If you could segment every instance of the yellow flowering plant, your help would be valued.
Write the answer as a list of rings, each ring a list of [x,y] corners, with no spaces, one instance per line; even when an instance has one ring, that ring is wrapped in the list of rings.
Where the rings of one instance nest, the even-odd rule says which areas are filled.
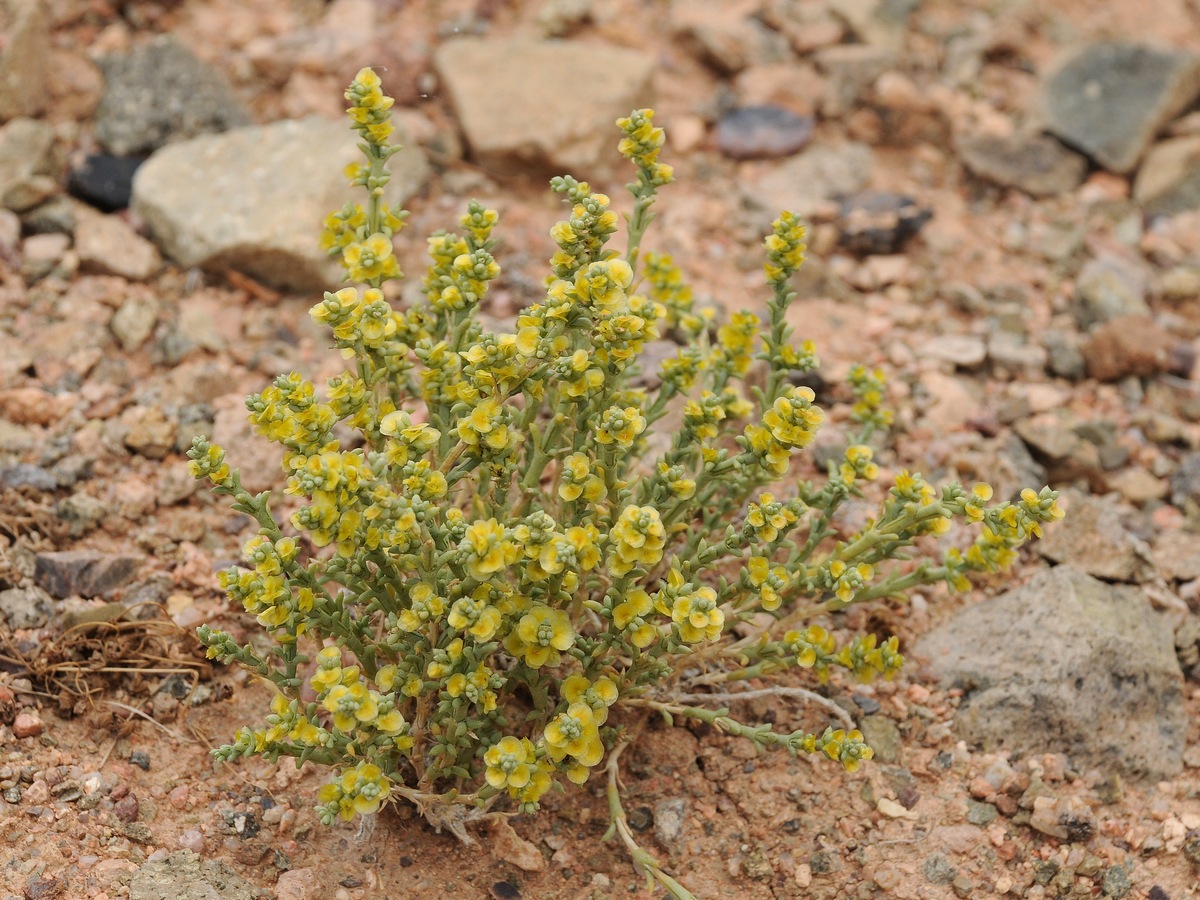
[[[287,522],[276,522],[266,494],[250,495],[218,446],[197,438],[190,451],[191,469],[260,525],[245,551],[249,566],[221,573],[220,584],[276,642],[267,654],[206,626],[198,630],[211,658],[240,663],[277,691],[264,725],[244,728],[217,756],[257,755],[330,765],[338,774],[320,791],[318,812],[325,823],[378,811],[383,803],[404,797],[464,837],[464,824],[484,816],[535,811],[548,790],[586,782],[602,768],[613,828],[642,870],[679,898],[692,896],[633,839],[618,792],[617,761],[643,716],[695,718],[763,746],[825,756],[853,772],[873,754],[846,713],[824,700],[838,721],[820,732],[784,731],[732,717],[722,685],[807,669],[824,683],[837,668],[862,681],[893,675],[903,662],[895,637],[841,636],[837,613],[849,605],[940,582],[966,590],[968,573],[997,571],[1013,562],[1017,547],[1061,514],[1049,488],[993,505],[987,485],[935,487],[914,472],[897,475],[876,516],[853,534],[834,524],[839,505],[881,474],[868,441],[890,423],[883,373],[856,366],[850,373],[852,439],[817,482],[788,478],[799,451],[810,445],[826,418],[813,390],[797,381],[818,364],[811,342],[796,342],[785,321],[790,279],[805,259],[805,227],[783,212],[766,239],[767,318],[740,311],[724,321],[699,308],[670,257],[639,251],[657,193],[674,175],[658,158],[665,139],[648,108],[618,120],[621,153],[636,170],[624,253],[608,247],[619,226],[608,197],[568,175],[551,180],[571,210],[550,232],[556,246],[543,297],[519,313],[513,333],[485,332],[476,314],[500,268],[492,254],[497,213],[471,201],[457,231],[432,235],[421,303],[396,310],[380,288],[401,275],[392,244],[407,214],[384,203],[392,106],[373,70],[363,69],[345,93],[366,161],[346,169],[350,182],[368,194],[327,218],[322,240],[357,285],[326,293],[310,314],[328,328],[348,367],[321,389],[293,372],[246,402],[257,431],[282,447],[286,489],[303,503]],[[905,554],[919,537],[946,533],[954,519],[980,526],[976,541],[913,564]],[[656,373],[643,373],[638,359],[647,341],[667,338],[678,344]],[[672,413],[680,420],[661,456],[649,458],[647,438]],[[641,374],[657,375],[658,388],[635,387]],[[299,554],[301,535],[317,552]]]

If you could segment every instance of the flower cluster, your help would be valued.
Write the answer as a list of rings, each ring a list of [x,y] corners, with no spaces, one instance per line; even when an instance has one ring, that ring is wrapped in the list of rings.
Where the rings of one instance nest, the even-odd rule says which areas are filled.
[[[697,718],[757,742],[825,756],[852,771],[872,756],[858,730],[779,733],[673,698],[724,681],[806,669],[823,682],[839,669],[859,680],[893,676],[903,660],[895,638],[844,635],[843,607],[938,582],[962,590],[970,573],[999,571],[1060,512],[1049,488],[994,505],[987,485],[935,487],[915,472],[896,473],[876,515],[854,534],[834,525],[840,503],[867,493],[884,476],[869,438],[889,423],[883,373],[858,367],[849,374],[855,404],[840,420],[862,429],[828,459],[824,482],[786,477],[828,418],[815,392],[796,375],[816,366],[815,351],[787,325],[788,280],[805,260],[804,228],[793,214],[781,214],[767,240],[765,314],[701,310],[671,258],[639,250],[657,191],[674,177],[659,157],[666,138],[647,109],[620,119],[620,151],[637,170],[625,253],[607,247],[619,224],[608,196],[567,175],[551,182],[570,208],[550,234],[556,248],[544,289],[506,334],[486,331],[476,313],[500,269],[492,254],[498,214],[473,200],[453,231],[429,238],[430,264],[411,307],[393,307],[381,285],[401,274],[391,244],[406,215],[384,204],[392,106],[373,71],[363,69],[345,94],[366,161],[347,172],[368,199],[331,215],[322,240],[356,284],[328,294],[310,310],[348,365],[321,387],[292,372],[247,401],[252,425],[277,446],[294,512],[281,525],[263,495],[248,494],[220,447],[198,438],[189,454],[192,471],[256,521],[259,533],[244,547],[247,566],[220,573],[220,584],[275,640],[270,654],[204,626],[199,632],[211,658],[243,664],[278,690],[263,728],[245,728],[218,755],[288,756],[338,769],[319,797],[323,822],[372,812],[401,796],[424,808],[505,805],[530,813],[553,786],[588,781],[641,710]],[[947,533],[954,519],[979,529],[974,543],[913,567],[906,554],[919,539]],[[647,341],[676,341],[657,373],[642,371],[639,357]]]

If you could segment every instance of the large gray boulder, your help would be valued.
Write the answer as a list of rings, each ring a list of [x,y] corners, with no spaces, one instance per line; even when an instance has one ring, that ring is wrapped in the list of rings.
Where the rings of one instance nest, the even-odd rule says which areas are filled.
[[[139,168],[133,183],[132,209],[142,217],[161,250],[184,267],[235,268],[272,285],[304,292],[335,287],[342,280],[342,268],[318,247],[322,220],[350,200],[365,202],[365,196],[349,187],[342,168],[361,158],[356,136],[345,123],[315,117],[207,135],[164,147]],[[428,180],[429,166],[420,151],[408,145],[389,160],[392,177],[386,192],[388,203],[404,203]],[[408,144],[398,127],[396,140]]]
[[[484,167],[499,174],[514,174],[532,169],[539,173],[572,174],[584,180],[594,175],[598,166],[611,169],[619,137],[614,122],[636,108],[651,106],[652,58],[638,51],[597,43],[459,38],[440,46],[434,60],[474,159]]]
[[[1200,94],[1200,56],[1122,42],[1102,42],[1085,46],[1062,65],[1043,83],[1041,97],[1048,131],[1085,153],[1107,170],[1123,174],[1132,171],[1160,128],[1185,108]]]
[[[227,79],[219,70],[197,58],[185,47],[170,36],[159,36],[125,53],[112,54],[101,59],[100,65],[105,77],[106,89],[95,114],[95,130],[100,142],[115,155],[148,153],[171,142],[251,124],[253,120],[248,109],[235,95]]]
[[[1187,724],[1182,692],[1183,683],[1170,624],[1156,614],[1138,589],[1107,584],[1067,566],[1041,571],[1024,586],[965,610],[918,642],[913,654],[926,659],[945,685],[961,687],[965,692],[954,724],[958,736],[987,750],[1009,750],[1016,753],[1063,752],[1078,766],[1162,779],[1180,772]]]

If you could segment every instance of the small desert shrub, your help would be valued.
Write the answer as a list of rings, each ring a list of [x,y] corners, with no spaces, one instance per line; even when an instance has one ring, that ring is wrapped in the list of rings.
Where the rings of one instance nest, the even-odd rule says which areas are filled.
[[[551,181],[571,210],[551,231],[556,246],[542,298],[519,314],[514,334],[487,333],[475,314],[500,268],[492,254],[497,213],[472,201],[457,231],[431,235],[423,302],[398,312],[385,299],[380,285],[401,275],[392,244],[407,214],[384,203],[392,105],[374,72],[364,68],[345,94],[366,161],[346,170],[352,185],[366,189],[366,205],[349,204],[328,218],[322,240],[360,286],[327,293],[310,314],[329,328],[348,368],[319,390],[298,374],[284,375],[247,402],[256,429],[283,448],[288,493],[304,500],[284,531],[269,510],[268,494],[248,494],[220,448],[198,438],[190,452],[191,468],[261,526],[244,550],[252,568],[222,572],[221,585],[275,640],[265,655],[205,626],[199,632],[211,658],[240,663],[274,685],[277,693],[263,725],[243,728],[217,756],[288,756],[333,767],[337,775],[319,794],[322,821],[371,814],[400,796],[455,827],[484,813],[534,812],[547,791],[606,770],[613,826],[642,868],[679,896],[689,896],[632,840],[617,790],[617,759],[638,716],[693,717],[756,743],[823,755],[852,771],[873,754],[845,715],[822,732],[783,732],[737,721],[722,707],[721,685],[807,668],[822,682],[838,667],[862,681],[891,676],[903,662],[895,638],[834,637],[831,612],[937,581],[965,590],[969,572],[994,572],[1013,562],[1019,545],[1060,513],[1049,488],[993,505],[987,485],[934,487],[916,473],[900,472],[875,517],[856,533],[840,536],[833,521],[840,504],[879,474],[868,439],[890,422],[882,373],[857,367],[850,373],[852,441],[817,482],[788,479],[794,456],[812,442],[826,416],[799,378],[818,364],[811,343],[795,343],[785,320],[789,279],[803,263],[805,230],[793,214],[783,213],[766,239],[767,321],[742,311],[724,321],[698,307],[670,257],[638,251],[658,189],[672,181],[672,170],[657,159],[665,138],[646,109],[619,120],[620,152],[636,169],[625,253],[608,248],[619,222],[607,196],[566,175]],[[955,518],[979,526],[974,544],[916,563],[906,555],[920,536],[944,534]],[[681,345],[661,365],[654,390],[634,387],[644,344],[662,335]],[[647,433],[674,408],[681,420],[661,457],[645,459]],[[322,551],[305,558],[300,535]]]

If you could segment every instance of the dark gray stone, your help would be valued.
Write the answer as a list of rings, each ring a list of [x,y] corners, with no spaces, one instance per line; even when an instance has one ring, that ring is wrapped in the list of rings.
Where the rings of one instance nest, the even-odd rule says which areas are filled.
[[[967,821],[980,827],[984,827],[994,821],[998,813],[996,806],[992,804],[973,800],[967,800]]]
[[[962,739],[990,750],[1006,749],[1018,754],[1065,752],[1075,765],[1163,779],[1180,772],[1187,722],[1182,696],[1183,680],[1174,651],[1172,630],[1136,589],[1106,584],[1066,566],[1039,573],[1025,586],[967,609],[917,643],[913,654],[927,659],[944,684],[963,688],[964,697],[955,719],[955,730]]]
[[[81,537],[94,530],[109,512],[107,505],[102,501],[87,494],[78,493],[64,499],[55,506],[55,514],[68,524],[69,535],[74,538]]]
[[[1132,885],[1127,868],[1118,865],[1110,868],[1105,872],[1102,885],[1102,896],[1121,900],[1132,890]]]
[[[942,853],[934,853],[925,859],[922,869],[925,880],[932,884],[942,885],[951,883],[957,874],[957,870]]]
[[[129,207],[134,174],[145,160],[144,156],[116,156],[109,154],[92,154],[85,158],[82,164],[71,171],[68,177],[68,191],[76,197],[106,212],[115,211]]]
[[[1042,333],[1042,342],[1047,352],[1047,368],[1050,373],[1073,381],[1082,380],[1086,375],[1086,362],[1080,348],[1080,339],[1077,333],[1072,331],[1054,331],[1048,330]]]
[[[24,463],[17,464],[0,470],[0,486],[12,489],[28,487],[38,491],[47,492],[58,489],[58,482],[53,474],[40,466]]]
[[[1123,174],[1132,171],[1162,125],[1188,106],[1200,92],[1200,56],[1122,42],[1100,42],[1084,47],[1046,80],[1041,89],[1048,130],[1110,171]]]
[[[863,255],[899,253],[910,238],[916,235],[933,216],[932,209],[918,205],[912,198],[888,192],[867,190],[843,199],[838,218],[839,243],[852,253]]]
[[[72,596],[87,598],[98,597],[128,582],[143,560],[139,557],[77,550],[69,551],[38,553],[35,560],[35,580],[40,587],[54,597],[60,599]]]
[[[1188,453],[1181,461],[1177,469],[1170,479],[1171,502],[1178,506],[1182,506],[1186,503],[1200,504],[1200,453]]]
[[[805,147],[813,137],[814,121],[811,116],[798,115],[784,108],[772,105],[757,105],[732,109],[719,119],[715,131],[716,144],[724,155],[737,160],[772,158],[792,155]]]
[[[159,36],[127,53],[112,55],[99,61],[108,85],[95,114],[95,131],[102,145],[118,156],[148,153],[171,142],[249,124],[253,121],[248,110],[234,94],[227,80],[218,70],[198,59],[172,37]]]
[[[76,225],[75,205],[71,198],[65,195],[56,195],[45,202],[23,213],[20,220],[23,232],[31,235],[52,233],[73,235]]]
[[[1012,187],[1038,197],[1058,195],[1073,190],[1081,184],[1087,172],[1087,160],[1053,138],[1043,134],[1000,136],[984,134],[962,139],[958,144],[958,155],[967,169],[977,176],[1004,187]]]

